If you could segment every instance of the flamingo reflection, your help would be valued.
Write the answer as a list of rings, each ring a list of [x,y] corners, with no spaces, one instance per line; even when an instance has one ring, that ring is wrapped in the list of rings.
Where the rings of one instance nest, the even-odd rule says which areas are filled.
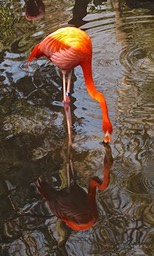
[[[36,182],[37,189],[47,202],[50,210],[56,216],[70,228],[74,230],[84,230],[88,229],[93,226],[96,222],[98,218],[98,212],[96,200],[96,187],[100,190],[105,190],[109,184],[110,172],[113,162],[113,160],[110,146],[104,143],[105,152],[104,165],[104,178],[102,182],[98,177],[94,177],[90,180],[89,184],[88,193],[82,187],[78,185],[75,179],[75,174],[72,168],[72,160],[70,156],[69,160],[68,169],[69,172],[67,176],[68,180],[68,186],[58,191],[51,187],[48,182],[44,181],[42,178],[38,178]]]
[[[27,0],[26,3],[26,13],[25,15],[27,20],[38,20],[44,17],[45,11],[45,6],[42,0]]]

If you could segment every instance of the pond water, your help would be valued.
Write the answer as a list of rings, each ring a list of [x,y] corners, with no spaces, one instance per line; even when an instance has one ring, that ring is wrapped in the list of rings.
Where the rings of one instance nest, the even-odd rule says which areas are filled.
[[[154,252],[154,100],[154,5],[153,1],[144,0],[80,1],[53,1],[44,0],[34,1],[1,0],[0,69],[0,210],[0,255],[7,256],[62,255],[79,256],[86,255],[107,256],[111,255],[130,256],[152,256]],[[60,223],[50,210],[46,202],[37,191],[34,181],[40,176],[52,184],[56,190],[68,185],[66,175],[68,138],[66,121],[62,101],[62,82],[60,70],[44,58],[34,61],[26,69],[26,62],[32,48],[50,33],[61,27],[69,25],[78,26],[89,34],[93,43],[93,76],[98,90],[104,93],[108,105],[110,118],[113,125],[113,133],[110,151],[106,153],[106,148],[103,144],[103,133],[101,127],[101,111],[98,103],[89,97],[84,82],[82,71],[80,67],[74,69],[72,81],[72,134],[73,138],[72,159],[76,175],[76,181],[82,188],[88,188],[89,181],[96,175],[100,180],[105,179],[105,156],[109,162],[107,166],[110,173],[110,182],[104,191],[96,190],[96,200],[99,216],[95,224],[87,230],[76,231],[68,229]],[[35,12],[37,8],[32,6],[36,4],[40,7],[39,15]],[[65,243],[59,249],[59,243],[62,239]],[[114,160],[113,165],[111,159],[111,151]]]

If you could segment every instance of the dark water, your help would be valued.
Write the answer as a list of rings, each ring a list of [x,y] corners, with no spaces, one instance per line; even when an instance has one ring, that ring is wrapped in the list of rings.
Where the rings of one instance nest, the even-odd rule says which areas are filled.
[[[88,255],[107,256],[112,255],[143,256],[154,256],[154,145],[153,141],[154,129],[154,1],[120,1],[116,0],[104,2],[98,1],[90,2],[86,8],[78,1],[78,5],[73,9],[74,1],[44,1],[39,18],[34,20],[26,19],[26,3],[22,1],[8,1],[1,1],[0,50],[0,165],[0,255],[20,255],[24,256],[35,255]],[[31,49],[47,35],[60,27],[69,25],[68,23],[79,26],[89,34],[93,43],[93,71],[94,79],[98,89],[103,92],[107,100],[110,116],[114,129],[111,146],[114,161],[110,174],[110,182],[106,191],[97,191],[97,203],[99,214],[98,220],[94,226],[87,230],[70,232],[62,229],[61,237],[66,237],[67,242],[60,252],[58,248],[59,230],[57,219],[48,209],[46,203],[38,193],[34,185],[34,180],[40,175],[49,180],[55,188],[61,188],[61,177],[63,177],[63,186],[66,186],[67,137],[67,129],[63,107],[61,103],[62,99],[61,75],[60,71],[44,59],[33,62],[27,71],[26,61]],[[105,150],[102,144],[103,136],[101,128],[101,112],[98,104],[89,97],[86,90],[81,69],[77,67],[74,71],[72,85],[73,151],[73,164],[77,174],[77,183],[86,189],[90,180],[94,175],[103,180],[103,174]]]

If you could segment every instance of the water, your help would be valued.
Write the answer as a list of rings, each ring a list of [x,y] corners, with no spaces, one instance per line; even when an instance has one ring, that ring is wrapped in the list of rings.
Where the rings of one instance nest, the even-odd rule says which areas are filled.
[[[66,1],[44,1],[45,10],[39,20],[29,20],[25,19],[26,7],[25,1],[13,1],[1,1],[1,17],[0,68],[1,72],[0,81],[0,197],[0,255],[71,255],[103,255],[152,256],[154,249],[154,155],[153,150],[154,82],[154,1],[109,1],[95,5],[91,3],[79,10],[80,6],[73,9],[74,2]],[[95,225],[87,230],[71,232],[61,225],[49,210],[46,203],[38,193],[34,184],[35,179],[40,176],[50,181],[55,188],[66,186],[67,140],[67,129],[62,103],[61,74],[58,69],[44,59],[33,62],[27,71],[26,61],[33,46],[39,42],[47,35],[60,27],[67,25],[73,23],[86,31],[92,39],[93,45],[93,71],[94,79],[98,89],[103,92],[107,100],[110,116],[114,129],[111,146],[114,161],[110,174],[110,183],[104,191],[97,191],[97,205],[99,217]],[[103,136],[101,128],[101,113],[98,104],[89,97],[85,87],[81,68],[77,67],[73,73],[72,93],[73,145],[72,156],[78,184],[84,188],[88,188],[89,181],[94,175],[103,180],[105,150],[102,144]],[[67,241],[60,251],[58,245],[59,237],[64,237]]]

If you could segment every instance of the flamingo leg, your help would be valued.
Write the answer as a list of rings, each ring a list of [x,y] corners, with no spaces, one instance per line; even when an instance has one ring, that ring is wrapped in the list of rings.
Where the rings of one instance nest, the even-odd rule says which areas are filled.
[[[72,74],[72,70],[70,70],[70,72],[68,74],[67,87],[67,92],[66,92],[68,96],[70,94],[71,80]]]
[[[66,100],[66,71],[62,71],[63,79],[63,102],[67,101]]]
[[[71,115],[70,100],[70,93],[71,79],[72,71],[69,72],[68,77],[67,86],[67,90],[66,87],[66,71],[63,71],[63,99],[65,112],[67,125],[68,135],[68,141],[69,145],[72,145],[72,137],[71,133],[72,121]]]
[[[63,101],[66,102],[70,103],[70,98],[67,98],[67,96],[70,96],[70,90],[71,84],[72,70],[70,70],[68,74],[67,85],[67,90],[66,87],[66,71],[63,70],[62,72],[63,76]]]
[[[67,89],[66,86],[66,73],[67,72],[63,71],[63,94],[64,106],[66,118],[68,133],[68,144],[67,167],[67,172],[68,188],[70,187],[70,170],[73,175],[74,173],[72,159],[71,151],[72,145],[72,125],[71,108],[70,104],[71,102],[70,97],[71,79],[72,73],[72,69],[68,74],[67,85]]]

